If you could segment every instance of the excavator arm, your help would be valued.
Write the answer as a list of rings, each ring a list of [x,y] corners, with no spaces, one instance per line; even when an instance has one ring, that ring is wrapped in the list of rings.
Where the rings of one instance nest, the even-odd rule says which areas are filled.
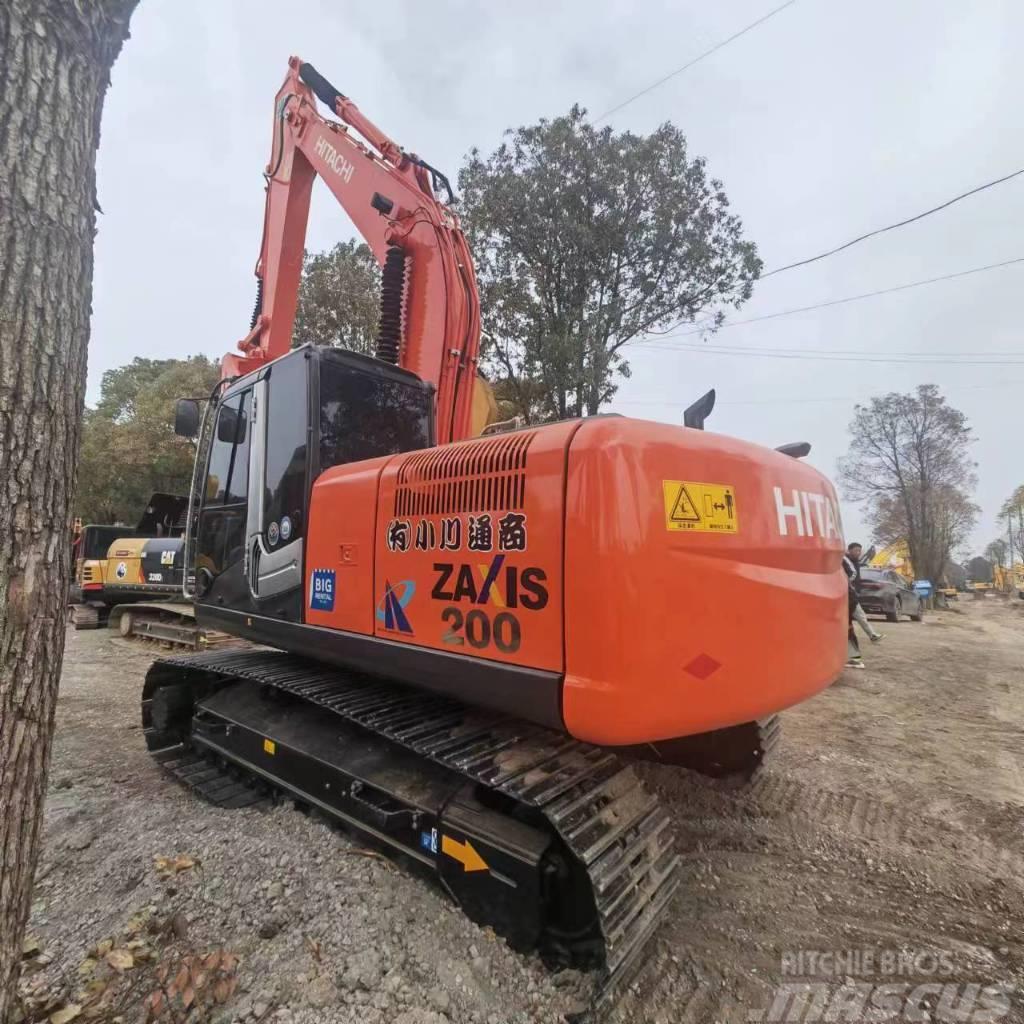
[[[376,356],[410,370],[435,387],[438,444],[471,437],[473,391],[479,347],[479,301],[472,261],[457,216],[434,195],[440,185],[453,198],[446,178],[415,155],[402,149],[310,65],[291,57],[288,74],[275,99],[271,158],[266,170],[266,211],[257,275],[257,301],[249,334],[237,344],[241,355],[228,354],[221,363],[224,378],[245,374],[290,351],[313,181],[318,174],[362,235],[382,268],[381,315]],[[316,110],[318,97],[342,122],[326,119]]]

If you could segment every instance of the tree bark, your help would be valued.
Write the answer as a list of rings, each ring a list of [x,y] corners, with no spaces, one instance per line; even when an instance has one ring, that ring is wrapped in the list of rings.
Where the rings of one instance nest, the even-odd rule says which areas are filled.
[[[84,392],[92,283],[92,254],[95,225],[95,160],[102,107],[111,67],[127,35],[129,18],[138,0],[4,0],[0,7],[0,1022],[11,1020],[24,927],[29,912],[64,639],[65,608],[69,582],[70,504],[75,485]]]

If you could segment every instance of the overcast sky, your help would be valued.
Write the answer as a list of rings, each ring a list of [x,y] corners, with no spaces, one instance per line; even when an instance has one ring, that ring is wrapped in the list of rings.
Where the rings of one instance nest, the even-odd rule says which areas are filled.
[[[578,101],[598,116],[778,5],[778,0],[480,4],[193,0],[142,0],[107,96],[99,158],[99,218],[88,398],[94,402],[103,371],[142,355],[156,358],[227,352],[248,329],[263,211],[262,170],[269,154],[272,102],[292,53],[312,63],[393,137],[454,177],[470,146],[492,150],[506,128],[561,114]],[[686,131],[692,154],[705,156],[769,269],[826,249],[1024,166],[1019,103],[1024,90],[1024,5],[1016,0],[864,0],[860,4],[798,0],[791,7],[611,116],[613,126],[645,133],[669,119]],[[977,550],[996,535],[997,506],[1024,477],[1020,422],[1024,367],[1021,304],[1024,264],[875,298],[722,330],[710,343],[741,348],[827,351],[877,359],[913,353],[1022,361],[1022,365],[829,361],[690,351],[695,336],[634,349],[613,412],[676,423],[693,398],[715,386],[720,400],[708,428],[772,445],[803,439],[813,443],[812,463],[834,477],[855,401],[928,382],[938,384],[976,429],[981,521],[972,542]],[[816,264],[763,281],[737,320],[1024,257],[1024,175],[926,220]],[[352,235],[345,215],[318,186],[306,245],[316,251]],[[844,502],[847,536],[867,541],[859,511]]]

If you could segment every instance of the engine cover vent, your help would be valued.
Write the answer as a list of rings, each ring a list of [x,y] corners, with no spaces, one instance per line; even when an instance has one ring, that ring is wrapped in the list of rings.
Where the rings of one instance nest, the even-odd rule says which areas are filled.
[[[424,516],[522,509],[525,498],[527,452],[535,432],[518,432],[485,439],[426,450],[406,458],[399,469],[395,498],[395,516]]]

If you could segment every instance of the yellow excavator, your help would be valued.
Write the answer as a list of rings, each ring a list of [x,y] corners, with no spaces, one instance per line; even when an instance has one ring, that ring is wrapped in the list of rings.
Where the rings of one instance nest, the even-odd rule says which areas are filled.
[[[122,610],[129,604],[141,609],[139,602],[173,602],[182,600],[183,533],[188,497],[155,492],[149,500],[135,528],[122,525],[76,523],[72,542],[75,561],[75,573],[70,596],[70,620],[76,629],[98,628],[112,621],[115,626]],[[153,613],[157,618],[166,613],[161,610]]]
[[[1024,562],[1016,562],[1008,568],[998,564],[993,567],[993,586],[999,593],[1024,599]]]
[[[898,573],[912,583],[915,578],[910,558],[908,544],[904,541],[898,541],[881,549],[871,557],[868,564],[872,568],[891,570]]]

